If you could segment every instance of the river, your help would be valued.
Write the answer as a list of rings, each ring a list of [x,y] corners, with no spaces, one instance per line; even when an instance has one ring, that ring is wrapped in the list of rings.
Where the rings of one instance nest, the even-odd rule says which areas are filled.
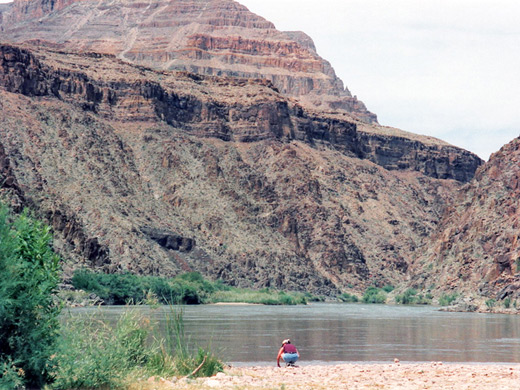
[[[290,338],[300,351],[302,363],[367,362],[390,362],[397,358],[404,362],[427,362],[431,361],[488,363],[507,362],[520,363],[520,316],[476,313],[454,313],[442,312],[431,306],[406,306],[316,303],[303,306],[223,305],[183,306],[185,330],[191,346],[208,347],[225,361],[236,365],[253,364],[273,364],[282,339]],[[108,318],[115,319],[128,307],[102,307],[98,308],[73,309],[73,313],[80,314],[97,310]],[[143,307],[147,313],[159,322],[164,321],[171,308],[163,307],[153,310]]]

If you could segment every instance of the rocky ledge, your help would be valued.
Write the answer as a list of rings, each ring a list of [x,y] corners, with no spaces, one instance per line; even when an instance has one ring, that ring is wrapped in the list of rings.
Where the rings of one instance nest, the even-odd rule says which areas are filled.
[[[393,134],[379,125],[358,127],[358,122],[345,115],[321,113],[306,110],[280,95],[268,81],[200,76],[187,73],[161,73],[146,68],[129,66],[112,56],[95,54],[77,54],[32,48],[33,52],[9,45],[1,45],[0,50],[0,85],[8,91],[29,96],[50,96],[73,103],[83,109],[112,120],[164,122],[171,126],[182,127],[187,133],[201,137],[214,137],[226,141],[251,142],[273,139],[288,141],[295,140],[335,148],[348,156],[369,160],[387,169],[417,171],[429,177],[468,182],[482,162],[476,155],[438,140],[400,131]],[[128,76],[121,79],[121,73]]]

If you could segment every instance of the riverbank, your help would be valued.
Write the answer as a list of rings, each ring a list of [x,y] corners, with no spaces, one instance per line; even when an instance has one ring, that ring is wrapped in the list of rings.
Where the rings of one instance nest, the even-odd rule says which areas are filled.
[[[333,365],[306,365],[302,363],[301,367],[293,368],[259,367],[237,367],[229,368],[211,378],[166,380],[151,380],[134,389],[147,390],[183,389],[190,390],[223,389],[242,389],[253,390],[276,389],[359,390],[414,390],[418,389],[487,390],[518,390],[520,382],[520,364],[475,364],[411,363],[373,364],[353,363]]]

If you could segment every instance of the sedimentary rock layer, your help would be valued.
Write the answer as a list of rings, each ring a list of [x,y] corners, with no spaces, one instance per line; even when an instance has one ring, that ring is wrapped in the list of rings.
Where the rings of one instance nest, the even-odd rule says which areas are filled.
[[[18,42],[36,40],[40,43],[77,51],[113,54],[133,63],[166,70],[184,70],[205,75],[268,79],[281,93],[300,99],[303,103],[322,108],[346,111],[367,122],[376,122],[376,116],[368,111],[362,102],[353,97],[336,75],[330,64],[318,55],[310,37],[300,32],[283,32],[276,30],[272,23],[250,12],[243,6],[232,0],[163,0],[150,2],[114,0],[64,0],[60,1],[38,0],[15,0],[13,4],[0,9],[0,30],[2,34],[1,41]]]

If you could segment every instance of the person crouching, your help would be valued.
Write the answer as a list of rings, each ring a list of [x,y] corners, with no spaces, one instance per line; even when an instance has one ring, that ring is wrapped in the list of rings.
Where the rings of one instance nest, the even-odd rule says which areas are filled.
[[[295,367],[296,362],[300,356],[300,355],[296,347],[291,343],[290,339],[287,339],[282,342],[282,345],[278,353],[277,360],[277,366],[280,367],[280,359],[282,358],[286,365],[290,367]]]

